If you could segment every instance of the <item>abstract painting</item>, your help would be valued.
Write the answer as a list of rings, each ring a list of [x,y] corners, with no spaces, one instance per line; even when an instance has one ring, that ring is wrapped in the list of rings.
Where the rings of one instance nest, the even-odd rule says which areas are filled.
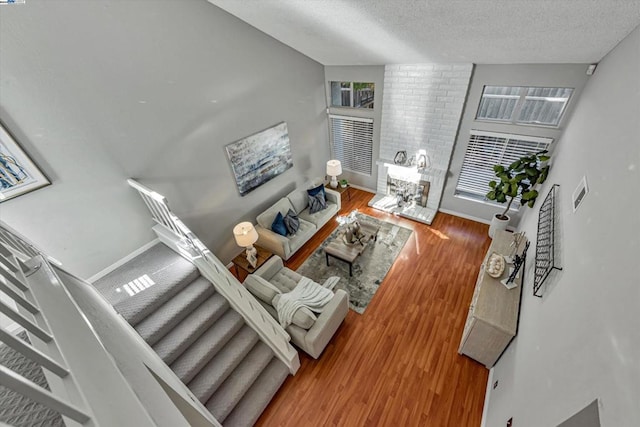
[[[0,122],[0,203],[13,198],[50,184],[50,182],[21,148]]]
[[[226,146],[226,150],[233,170],[240,195],[244,196],[256,188],[284,172],[293,166],[287,126],[285,121],[272,127],[237,141]]]

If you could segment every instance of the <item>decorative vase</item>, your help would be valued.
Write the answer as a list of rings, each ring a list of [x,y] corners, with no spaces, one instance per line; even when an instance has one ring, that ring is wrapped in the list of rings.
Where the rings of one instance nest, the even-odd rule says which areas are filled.
[[[496,231],[501,230],[506,230],[507,227],[510,220],[510,218],[508,215],[504,215],[505,219],[499,218],[503,216],[502,214],[495,214],[492,218],[488,233],[489,237],[493,238]]]
[[[353,240],[353,233],[350,228],[351,227],[347,227],[345,234],[345,239],[346,243],[351,244]]]
[[[398,165],[403,165],[406,163],[407,159],[407,155],[406,151],[402,150],[397,152],[394,158],[394,163]]]

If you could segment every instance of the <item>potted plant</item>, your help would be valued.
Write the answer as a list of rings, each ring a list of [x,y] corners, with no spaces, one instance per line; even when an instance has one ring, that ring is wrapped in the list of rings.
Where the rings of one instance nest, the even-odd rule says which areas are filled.
[[[550,167],[547,163],[550,158],[547,154],[547,149],[539,152],[526,155],[515,161],[507,167],[500,165],[492,166],[497,180],[492,180],[489,184],[490,190],[485,197],[496,202],[508,204],[502,213],[494,214],[489,231],[489,236],[493,237],[496,230],[505,230],[510,219],[507,214],[514,200],[519,197],[521,205],[525,204],[532,209],[538,196],[537,185],[545,182]]]
[[[346,188],[348,184],[348,181],[346,179],[343,179],[339,180],[340,187],[342,188]]]

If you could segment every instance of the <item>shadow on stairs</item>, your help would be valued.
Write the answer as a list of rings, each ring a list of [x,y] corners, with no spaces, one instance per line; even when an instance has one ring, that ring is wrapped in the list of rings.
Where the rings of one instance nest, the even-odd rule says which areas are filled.
[[[289,374],[288,368],[244,321],[241,315],[234,311],[208,280],[201,276],[195,266],[160,242],[92,284],[133,327],[185,384],[218,421],[226,426],[252,426]]]

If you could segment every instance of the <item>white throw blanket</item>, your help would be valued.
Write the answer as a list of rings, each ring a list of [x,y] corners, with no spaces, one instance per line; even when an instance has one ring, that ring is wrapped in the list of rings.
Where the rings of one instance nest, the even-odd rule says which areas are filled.
[[[306,307],[315,312],[321,313],[324,307],[333,297],[333,292],[304,276],[292,291],[278,295],[274,298],[273,303],[277,311],[280,324],[285,328],[291,324],[296,310],[302,307]]]

